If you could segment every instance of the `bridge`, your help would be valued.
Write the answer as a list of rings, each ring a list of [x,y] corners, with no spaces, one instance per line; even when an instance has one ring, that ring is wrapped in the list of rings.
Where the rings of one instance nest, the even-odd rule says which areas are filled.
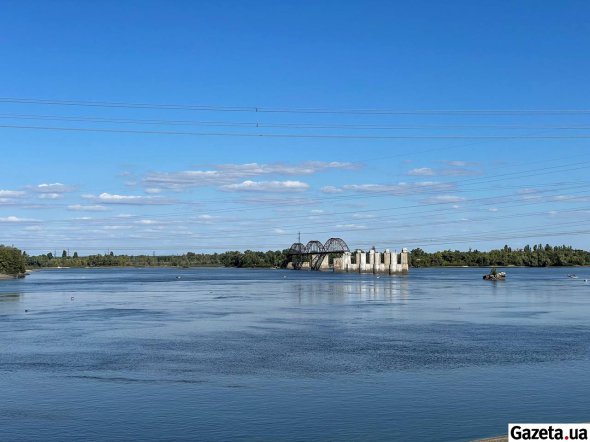
[[[298,270],[303,268],[311,270],[327,270],[331,269],[336,272],[347,272],[384,274],[403,274],[409,272],[409,256],[406,248],[399,253],[387,249],[383,252],[378,252],[374,247],[367,252],[360,250],[351,253],[349,248],[345,241],[340,238],[330,238],[323,244],[319,241],[313,240],[304,245],[300,242],[293,243],[286,253],[289,259],[289,267]],[[334,265],[330,266],[328,255],[332,255]]]
[[[305,245],[299,242],[292,244],[287,253],[287,254],[295,269],[301,269],[304,262],[308,259],[311,270],[320,270],[325,259],[330,253],[343,254],[346,252],[350,252],[349,248],[345,241],[340,238],[329,238],[324,245],[320,241],[314,240],[310,241]]]

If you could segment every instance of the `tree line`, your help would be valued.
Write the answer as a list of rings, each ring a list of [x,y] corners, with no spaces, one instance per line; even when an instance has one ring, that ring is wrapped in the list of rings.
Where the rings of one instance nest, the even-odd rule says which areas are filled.
[[[410,251],[411,266],[416,267],[453,266],[520,266],[537,267],[560,266],[590,265],[590,252],[578,249],[574,249],[570,246],[554,246],[538,244],[532,246],[528,245],[521,249],[513,249],[506,244],[503,248],[488,251],[468,250],[470,251],[446,250],[429,253],[419,248]]]
[[[85,256],[80,256],[75,251],[71,257],[65,250],[57,257],[50,253],[33,256],[25,255],[28,268],[65,267],[96,267],[129,266],[136,267],[155,266],[178,267],[205,267],[210,266],[221,267],[258,268],[287,267],[287,250],[281,251],[266,251],[266,252],[247,250],[243,252],[237,251],[231,251],[210,254],[189,252],[181,255],[116,255],[112,252],[105,254],[97,254]]]
[[[153,266],[182,267],[203,267],[207,266],[249,268],[285,268],[288,263],[288,250],[276,251],[230,251],[212,254],[188,252],[181,255],[117,255],[112,252],[105,254],[95,254],[81,257],[76,251],[70,256],[65,249],[59,257],[52,253],[30,256],[15,247],[0,246],[0,274],[15,276],[23,275],[26,269],[61,267],[109,267],[122,266],[140,267]],[[566,246],[553,246],[540,244],[517,249],[513,249],[507,245],[502,248],[488,251],[468,250],[469,251],[447,250],[428,253],[418,247],[410,252],[410,263],[412,267],[456,266],[525,266],[536,267],[590,265],[590,252]]]

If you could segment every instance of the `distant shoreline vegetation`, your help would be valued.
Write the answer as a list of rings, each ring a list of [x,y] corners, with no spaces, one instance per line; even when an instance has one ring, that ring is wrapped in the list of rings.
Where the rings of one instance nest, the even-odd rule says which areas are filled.
[[[244,252],[234,251],[219,253],[207,254],[190,252],[180,255],[116,255],[112,252],[103,255],[101,254],[80,256],[75,251],[71,257],[64,249],[60,257],[55,257],[51,252],[43,255],[31,256],[26,255],[27,268],[32,269],[40,268],[71,267],[178,267],[182,268],[195,267],[227,267],[252,268],[287,267],[287,251],[270,251],[264,252],[248,250]]]
[[[24,277],[26,270],[26,262],[25,255],[17,248],[0,245],[0,279]]]
[[[569,246],[553,246],[540,244],[532,246],[527,245],[522,249],[513,249],[506,245],[501,249],[496,249],[485,252],[474,250],[464,251],[452,250],[439,251],[431,253],[426,252],[419,248],[410,251],[411,267],[475,266],[473,267],[505,266],[543,267],[556,266],[581,266],[590,265],[590,252],[573,248]]]
[[[55,256],[51,253],[31,256],[13,247],[0,246],[0,276],[11,277],[22,277],[27,269],[70,267],[177,267],[181,268],[198,267],[274,268],[286,268],[288,263],[287,250],[262,252],[247,250],[243,252],[235,251],[209,254],[189,252],[181,255],[115,255],[114,253],[79,256],[76,251],[70,256],[65,249],[60,256]],[[418,248],[410,251],[410,267],[455,267],[468,266],[472,267],[509,266],[541,267],[558,266],[590,266],[590,252],[573,248],[569,246],[552,246],[548,245],[527,246],[522,249],[513,249],[507,245],[503,248],[486,251],[470,250],[466,251],[452,250],[439,251],[430,253]]]

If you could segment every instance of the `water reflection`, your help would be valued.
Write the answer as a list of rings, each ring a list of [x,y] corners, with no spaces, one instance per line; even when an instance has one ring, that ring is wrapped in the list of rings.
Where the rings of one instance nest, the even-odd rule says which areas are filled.
[[[0,302],[20,302],[22,297],[22,293],[0,293]]]
[[[384,279],[348,281],[324,281],[298,282],[293,285],[298,297],[299,304],[342,303],[375,302],[401,302],[405,303],[409,296],[409,281],[405,278],[384,278]]]

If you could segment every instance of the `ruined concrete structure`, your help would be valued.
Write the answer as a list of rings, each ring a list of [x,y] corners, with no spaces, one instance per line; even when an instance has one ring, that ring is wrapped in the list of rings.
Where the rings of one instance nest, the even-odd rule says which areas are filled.
[[[387,249],[382,253],[372,249],[368,253],[360,250],[355,251],[354,253],[348,252],[343,253],[341,257],[334,259],[333,268],[335,272],[347,272],[370,273],[378,274],[382,273],[387,274],[394,274],[407,273],[409,270],[408,251],[404,249],[400,253],[392,252]]]
[[[403,249],[400,253],[392,252],[387,249],[381,253],[372,248],[368,253],[361,250],[351,253],[345,242],[339,238],[331,238],[323,245],[318,241],[311,241],[304,245],[299,242],[292,245],[288,253],[290,260],[288,267],[292,269],[318,270],[322,271],[331,270],[338,272],[348,272],[382,274],[401,274],[409,272],[409,262],[407,249]]]

